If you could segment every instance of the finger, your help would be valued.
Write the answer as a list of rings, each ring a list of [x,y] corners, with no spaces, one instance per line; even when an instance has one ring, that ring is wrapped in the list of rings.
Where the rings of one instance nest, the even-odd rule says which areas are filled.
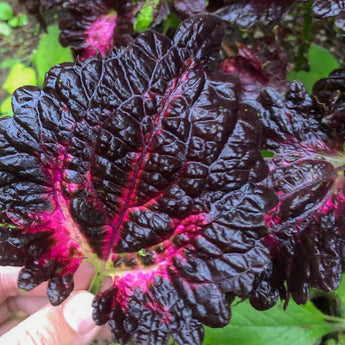
[[[0,337],[4,334],[9,331],[13,328],[17,326],[20,322],[20,320],[14,319],[8,321],[3,324],[0,325]]]
[[[34,296],[18,296],[16,297],[10,297],[3,302],[0,306],[0,324],[4,323],[8,319],[12,317],[19,312],[26,316],[30,315],[34,313],[49,303],[48,297]],[[0,334],[1,336],[1,331]]]
[[[11,311],[10,311],[7,303],[5,302],[0,305],[0,324],[1,324],[8,319],[11,315]]]
[[[7,299],[4,303],[0,305],[0,336],[11,329],[16,324],[20,321],[16,320],[11,320],[3,323],[17,312],[20,311],[27,315],[31,315],[49,303],[48,299],[47,297],[31,296],[19,296],[17,297],[11,297]],[[103,325],[97,335],[97,339],[111,339],[111,334],[109,329],[107,325]]]
[[[20,290],[17,285],[18,277],[21,267],[0,266],[0,303],[2,303],[7,297],[12,296],[20,295],[39,296],[46,296],[47,290],[47,282],[45,282],[28,292]],[[75,290],[83,290],[88,289],[94,274],[94,268],[92,264],[88,262],[83,262],[74,275],[75,286]]]
[[[92,280],[94,272],[94,266],[89,262],[83,262],[77,270],[75,274],[73,279],[75,283],[74,290],[87,290]],[[46,296],[48,283],[44,282],[35,288],[27,292],[23,291],[18,288],[17,290],[17,294],[25,295],[28,294],[31,296]]]
[[[100,327],[94,325],[92,318],[92,309],[91,304],[94,296],[87,292],[79,292],[68,299],[63,304],[57,307],[48,306],[40,310],[26,319],[18,325],[5,334],[0,339],[0,345],[16,344],[17,345],[76,345],[88,345],[95,337],[99,331]]]
[[[100,340],[106,340],[108,344],[112,343],[111,334],[111,333],[108,326],[107,325],[103,325],[105,326],[102,326],[95,339]],[[21,320],[16,319],[12,319],[2,324],[0,324],[0,337],[4,334],[9,331],[13,328],[18,325]]]
[[[89,262],[83,262],[77,270],[75,274],[73,279],[75,284],[74,290],[87,290],[92,280],[94,272],[94,266]],[[35,288],[27,292],[23,291],[18,288],[16,293],[22,295],[37,296],[46,296],[48,283],[44,282]]]
[[[4,287],[4,294],[11,295],[17,294],[18,296],[9,297],[0,304],[0,323],[1,323],[8,319],[13,312],[22,311],[27,314],[30,315],[40,309],[49,302],[46,293],[46,284],[42,284],[29,292],[24,292],[18,289],[15,282],[20,268],[6,267],[0,267],[0,272],[2,271],[4,277],[0,285]],[[81,265],[75,276],[76,283],[74,288],[80,290],[88,288],[92,278],[94,269],[92,264],[86,263]]]
[[[0,305],[0,323],[2,323],[9,318],[12,314],[20,311],[27,315],[31,315],[49,303],[48,297],[32,296],[18,296],[16,297],[10,297],[6,300]]]
[[[34,313],[49,303],[48,297],[38,296],[19,296],[15,297],[11,297],[6,300],[6,303],[10,312],[16,312],[21,311],[25,313],[26,314],[30,315]]]
[[[19,271],[20,273],[21,268],[17,267],[4,266],[0,266],[0,303],[1,303],[9,296],[13,296],[17,294],[18,292],[17,282]]]
[[[88,289],[93,278],[94,272],[94,266],[89,262],[83,262],[80,266],[76,272],[74,276],[75,288],[73,289],[78,290],[86,290]]]
[[[103,325],[105,326],[102,326],[95,339],[99,339],[108,340],[108,344],[113,343],[112,338],[111,340],[112,336],[111,333],[109,329],[108,325]]]

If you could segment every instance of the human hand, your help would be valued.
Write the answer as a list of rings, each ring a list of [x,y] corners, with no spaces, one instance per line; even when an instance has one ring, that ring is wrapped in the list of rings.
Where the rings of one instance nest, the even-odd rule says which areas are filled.
[[[81,290],[74,293],[63,303],[59,306],[55,307],[51,306],[46,295],[46,288],[47,284],[43,284],[29,292],[22,292],[17,286],[17,279],[20,268],[8,267],[0,267],[0,345],[89,345],[97,335],[102,338],[109,338],[108,329],[95,326],[92,317],[92,311],[91,304],[94,296],[90,293],[84,290],[89,286],[93,274],[91,266],[84,265],[75,275],[75,290]],[[13,319],[12,315],[19,312],[29,317],[23,320]]]

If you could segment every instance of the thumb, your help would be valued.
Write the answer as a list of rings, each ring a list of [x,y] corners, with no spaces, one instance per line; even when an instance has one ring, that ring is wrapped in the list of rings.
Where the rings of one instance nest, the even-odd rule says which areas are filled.
[[[91,304],[94,296],[88,292],[81,292],[71,297],[60,306],[54,307],[50,305],[45,307],[29,317],[5,334],[0,339],[0,345],[86,345],[90,344],[99,331],[100,327],[95,326],[92,319],[92,309]]]

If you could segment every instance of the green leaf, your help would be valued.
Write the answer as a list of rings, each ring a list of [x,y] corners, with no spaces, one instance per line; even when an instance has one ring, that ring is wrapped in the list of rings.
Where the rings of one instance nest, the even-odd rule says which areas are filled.
[[[38,46],[37,50],[32,59],[32,61],[36,66],[38,74],[38,85],[41,86],[43,85],[45,74],[50,68],[57,64],[64,62],[69,62],[73,61],[73,57],[70,49],[62,47],[59,43],[58,38],[60,32],[57,25],[48,27],[48,32],[42,35],[40,40]]]
[[[11,32],[11,28],[7,23],[1,22],[0,23],[0,37],[1,35],[6,37],[10,36]]]
[[[7,116],[12,116],[12,106],[11,102],[12,98],[13,97],[9,96],[0,104],[0,117]]]
[[[7,68],[11,68],[16,64],[20,63],[20,59],[16,58],[12,58],[14,59],[9,59],[3,60],[0,64],[0,68],[4,68],[3,69]]]
[[[338,338],[338,342],[331,343],[329,340],[326,344],[327,345],[345,345],[345,334],[340,334]]]
[[[10,20],[13,16],[13,11],[11,6],[6,2],[0,2],[0,20],[5,21]]]
[[[268,150],[261,150],[261,154],[263,158],[273,158],[275,156],[274,152],[272,152]]]
[[[11,94],[12,93],[18,88],[25,85],[36,85],[37,83],[36,74],[33,68],[24,66],[24,65],[20,63],[16,63],[12,68],[7,78],[7,79],[3,85],[3,89],[7,91],[7,92]]]
[[[164,19],[163,30],[163,34],[166,34],[170,28],[176,30],[179,24],[180,24],[180,20],[176,14],[172,13],[171,13]]]
[[[300,72],[293,71],[288,74],[288,80],[292,81],[299,80],[303,82],[307,89],[310,94],[312,92],[312,88],[315,82],[322,78],[328,77],[329,73],[335,69],[339,68],[339,64],[330,51],[326,49],[315,44],[311,44],[308,54],[309,60],[310,72],[302,71],[298,71]]]
[[[269,310],[265,311],[258,311],[251,307],[247,300],[232,307],[232,319],[229,325],[221,329],[213,329],[205,327],[206,331],[204,345],[292,345],[312,345],[325,334],[333,331],[332,324],[324,321],[324,315],[309,302],[303,306],[298,306],[291,299],[286,311],[278,304]]]
[[[159,0],[146,0],[143,6],[136,17],[136,19],[134,25],[134,30],[140,33],[148,29],[152,23],[154,18],[153,14],[155,10],[158,6],[159,4]]]
[[[342,317],[345,317],[345,273],[342,277],[342,279],[341,283],[338,288],[334,293],[338,296],[341,306]]]
[[[26,14],[21,14],[21,15],[14,17],[8,21],[8,24],[12,27],[22,27],[28,24],[28,18]]]

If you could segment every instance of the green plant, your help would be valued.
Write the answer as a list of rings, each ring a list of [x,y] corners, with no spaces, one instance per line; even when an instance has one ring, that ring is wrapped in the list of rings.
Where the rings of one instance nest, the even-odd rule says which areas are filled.
[[[20,13],[17,15],[14,14],[11,6],[6,2],[0,2],[0,36],[10,36],[13,28],[25,26],[28,22],[28,18],[26,14],[22,13]]]
[[[9,95],[0,105],[0,116],[12,115],[11,97],[12,93],[18,88],[26,85],[43,86],[45,74],[51,67],[59,63],[73,61],[72,52],[67,48],[63,48],[58,42],[59,29],[56,24],[48,27],[46,33],[42,34],[36,50],[25,62],[18,59],[10,59],[1,62],[0,67],[10,69],[8,76],[2,87]]]

